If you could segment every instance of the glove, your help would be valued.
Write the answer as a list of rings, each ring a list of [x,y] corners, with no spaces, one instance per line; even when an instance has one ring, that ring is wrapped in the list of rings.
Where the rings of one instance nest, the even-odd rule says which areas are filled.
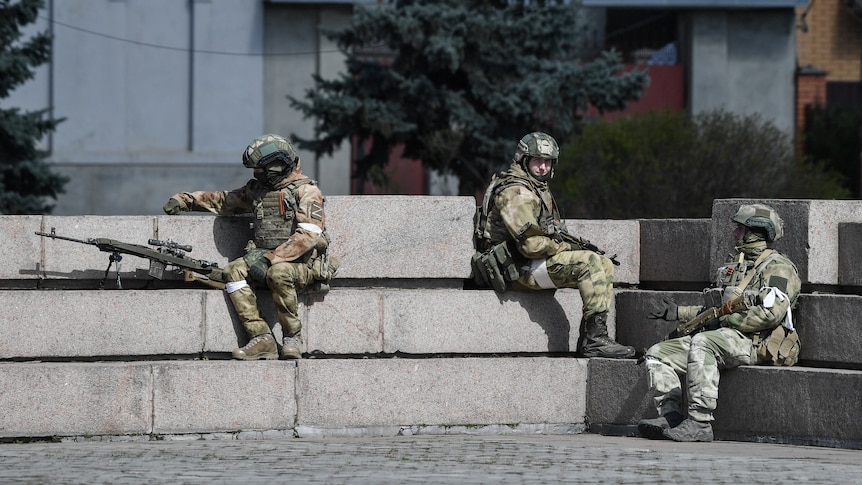
[[[163,209],[166,214],[171,215],[176,215],[180,213],[182,209],[181,208],[179,201],[173,198],[170,198],[167,203],[164,204]]]
[[[663,305],[659,310],[652,312],[648,315],[648,318],[653,319],[662,319],[668,321],[678,321],[678,305],[671,300],[667,299],[663,299]]]
[[[261,282],[265,282],[267,272],[271,265],[271,261],[265,257],[260,257],[253,262],[249,267],[249,276],[254,280]]]

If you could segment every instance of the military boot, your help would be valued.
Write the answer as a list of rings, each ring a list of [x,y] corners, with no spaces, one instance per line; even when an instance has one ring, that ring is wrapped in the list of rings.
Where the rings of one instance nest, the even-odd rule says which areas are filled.
[[[641,436],[651,439],[665,439],[664,431],[678,426],[684,419],[680,412],[673,411],[665,415],[650,419],[643,419],[638,424],[638,430]]]
[[[243,360],[262,360],[260,359],[271,360],[278,359],[278,353],[276,344],[272,335],[268,333],[253,337],[245,346],[234,350],[232,353],[233,358]]]
[[[587,358],[598,357],[624,359],[633,357],[635,354],[635,349],[630,346],[625,346],[617,343],[608,336],[606,323],[607,319],[607,312],[602,312],[594,315],[589,319],[582,320],[579,340],[578,343],[578,353]]]
[[[712,427],[710,422],[706,422],[696,421],[690,418],[685,420],[677,426],[663,431],[663,435],[668,438],[678,442],[710,442],[714,439]]]
[[[303,341],[300,331],[295,334],[296,335],[283,337],[282,346],[282,359],[301,359]]]

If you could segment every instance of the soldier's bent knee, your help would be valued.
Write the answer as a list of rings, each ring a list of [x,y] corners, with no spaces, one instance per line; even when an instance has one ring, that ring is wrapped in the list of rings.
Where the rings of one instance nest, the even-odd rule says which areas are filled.
[[[222,274],[226,282],[231,282],[245,280],[248,273],[248,267],[243,258],[237,258],[226,265],[222,272]]]

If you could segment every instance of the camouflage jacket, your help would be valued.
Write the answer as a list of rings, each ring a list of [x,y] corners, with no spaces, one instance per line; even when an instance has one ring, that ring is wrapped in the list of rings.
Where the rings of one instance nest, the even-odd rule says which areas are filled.
[[[296,207],[295,219],[297,227],[293,234],[284,242],[266,254],[272,263],[296,261],[301,258],[320,244],[321,236],[313,230],[309,230],[309,224],[325,232],[324,197],[315,183],[304,183],[296,188]],[[293,182],[308,178],[302,173],[299,165],[292,174],[280,182],[274,189],[267,188],[255,179],[251,179],[243,187],[229,191],[217,191],[209,192],[203,191],[178,193],[172,197],[179,201],[183,210],[192,211],[207,211],[222,215],[231,215],[253,213],[262,199],[268,192],[285,188]]]
[[[568,243],[558,241],[554,236],[559,230],[565,230],[565,225],[562,221],[547,183],[538,182],[530,177],[516,162],[509,169],[497,175],[488,188],[490,198],[487,209],[487,220],[482,228],[477,228],[477,239],[485,242],[479,245],[490,246],[505,241],[511,241],[520,254],[526,259],[546,258],[571,248]],[[489,249],[477,247],[481,252]]]
[[[751,268],[754,264],[750,256],[747,262],[749,267],[748,271],[756,271],[755,276],[744,289],[745,293],[752,295],[754,304],[746,310],[721,317],[722,326],[734,328],[750,336],[761,331],[774,329],[784,321],[787,311],[795,306],[802,285],[796,267],[785,255],[775,252],[756,268]],[[680,321],[686,322],[705,309],[705,306],[680,306],[678,309]],[[715,287],[720,287],[722,279],[732,264],[718,269]],[[772,290],[779,290],[787,297],[782,297]]]

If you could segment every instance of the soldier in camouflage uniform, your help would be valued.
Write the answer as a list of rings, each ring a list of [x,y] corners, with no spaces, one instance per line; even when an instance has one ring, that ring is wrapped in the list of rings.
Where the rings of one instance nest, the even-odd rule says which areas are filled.
[[[494,261],[502,266],[508,266],[507,287],[517,290],[538,290],[562,288],[578,288],[584,305],[577,352],[586,357],[629,358],[635,355],[634,347],[619,345],[608,336],[606,323],[613,292],[613,266],[611,260],[596,251],[587,250],[581,245],[563,239],[562,235],[567,232],[548,186],[559,154],[559,148],[553,137],[541,132],[534,132],[524,136],[519,142],[509,169],[495,176],[486,192],[485,201],[477,214],[475,239],[477,255],[474,259],[474,274],[476,274],[476,258],[505,251],[510,261]],[[484,284],[478,276],[479,285]]]
[[[671,439],[677,441],[713,441],[713,433],[711,424],[718,397],[720,371],[742,365],[767,363],[763,350],[768,337],[779,325],[793,329],[791,309],[795,304],[802,285],[796,267],[787,257],[773,250],[773,243],[783,235],[783,222],[773,208],[761,204],[742,205],[731,219],[738,224],[733,235],[738,256],[729,264],[719,268],[714,286],[703,293],[711,307],[721,306],[720,317],[700,333],[658,342],[647,350],[645,357],[650,388],[660,417],[640,421],[638,428],[641,435],[651,439]],[[708,306],[677,306],[673,301],[665,300],[661,310],[649,314],[650,318],[687,322]],[[740,311],[732,312],[727,302],[742,295],[747,304]],[[683,394],[680,376],[685,376],[689,416],[684,419],[682,407]]]
[[[242,187],[231,191],[200,192],[181,192],[171,197],[164,207],[166,214],[175,215],[183,211],[209,211],[221,215],[254,213],[254,241],[250,241],[245,256],[232,261],[222,270],[227,292],[250,339],[247,345],[233,351],[233,357],[241,360],[278,359],[278,349],[268,324],[260,315],[253,286],[267,286],[271,291],[283,333],[282,358],[299,359],[302,353],[301,324],[297,309],[297,292],[302,291],[317,281],[327,281],[335,273],[326,256],[329,239],[325,231],[324,197],[314,181],[303,175],[299,158],[290,142],[281,136],[269,134],[254,140],[243,154],[243,165],[254,170],[254,177]]]

